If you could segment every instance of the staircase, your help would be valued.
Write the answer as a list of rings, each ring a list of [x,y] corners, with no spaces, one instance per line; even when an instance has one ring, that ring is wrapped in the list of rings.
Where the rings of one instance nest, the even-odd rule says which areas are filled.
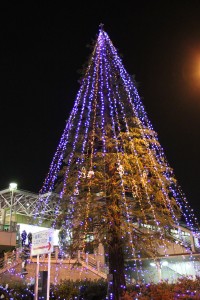
[[[107,279],[107,276],[105,268],[104,269],[102,265],[89,255],[85,254],[85,258],[82,253],[81,257],[73,259],[69,258],[55,258],[55,253],[52,253],[51,264],[51,270],[50,281],[53,283],[58,283],[62,280],[92,280],[97,280],[101,278]],[[22,265],[23,260],[20,257],[20,252],[16,256],[11,251],[6,255],[8,260],[2,259],[0,261],[0,282],[8,283],[11,281],[23,281],[29,284],[35,278],[36,270],[36,257],[31,257],[27,259],[26,274],[23,274],[23,270]],[[48,258],[44,256],[40,256],[40,271],[48,271]]]
[[[81,253],[79,256],[79,261],[82,265],[82,266],[86,268],[101,278],[106,279],[107,279],[108,270],[106,266],[101,264],[100,261],[98,261],[89,254],[87,253]]]

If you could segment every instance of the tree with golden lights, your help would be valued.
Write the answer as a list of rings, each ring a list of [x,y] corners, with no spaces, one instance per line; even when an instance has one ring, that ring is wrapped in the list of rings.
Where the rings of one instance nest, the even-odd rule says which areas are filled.
[[[81,82],[81,86],[54,157],[48,174],[41,192],[56,191],[61,196],[55,208],[56,214],[54,222],[61,229],[60,234],[63,250],[73,251],[78,250],[91,253],[101,243],[104,247],[108,259],[109,273],[113,279],[113,294],[112,299],[118,300],[126,286],[124,267],[125,259],[137,259],[142,256],[156,258],[159,254],[159,248],[167,247],[170,239],[169,231],[174,225],[178,225],[183,206],[181,200],[182,195],[175,179],[173,172],[166,159],[162,148],[148,118],[136,88],[135,81],[127,73],[113,45],[106,32],[101,28],[86,70]]]

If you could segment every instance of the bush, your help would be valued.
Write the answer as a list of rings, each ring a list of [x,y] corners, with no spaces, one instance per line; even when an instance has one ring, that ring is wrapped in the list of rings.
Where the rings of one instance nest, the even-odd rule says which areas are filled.
[[[152,284],[141,285],[129,286],[127,291],[120,300],[132,300],[136,299],[141,300],[183,300],[190,300],[194,299],[195,300],[200,299],[200,278],[198,277],[194,280],[188,276],[184,278],[180,279],[175,283],[170,284],[166,281],[163,281],[157,284],[151,283]]]
[[[2,293],[4,296],[5,297],[1,299],[4,299],[5,300],[13,298],[15,300],[21,300],[23,294],[23,299],[26,300],[33,300],[34,298],[33,293],[33,289],[29,288],[24,284],[17,282],[11,282],[13,283],[9,283],[9,286],[6,288],[3,284],[0,288],[0,297],[2,297]]]
[[[127,290],[121,298],[121,300],[191,300],[196,300],[200,299],[200,278],[197,278],[194,280],[188,277],[180,279],[175,283],[169,283],[166,281],[161,282],[157,284],[151,283],[152,284],[128,285]],[[64,280],[60,282],[62,283],[56,285],[52,284],[50,290],[50,299],[69,300],[105,300],[107,291],[107,282],[103,280],[93,281],[86,280],[84,281],[76,281]],[[3,293],[5,300],[13,298],[15,300],[21,300],[23,294],[23,299],[28,300],[33,300],[33,288],[29,287],[28,289],[25,284],[12,282],[7,289],[4,285],[0,286],[0,297]]]
[[[68,300],[73,299],[78,296],[79,292],[79,288],[76,282],[75,282],[68,280],[64,280],[59,284],[55,285],[51,285],[50,292],[50,299],[63,299]]]
[[[74,299],[85,299],[90,300],[94,299],[97,300],[101,300],[106,298],[107,287],[107,283],[106,282],[102,280],[94,281],[87,280],[83,281],[78,281],[63,280],[60,284],[56,285],[51,285],[51,299],[71,300]]]

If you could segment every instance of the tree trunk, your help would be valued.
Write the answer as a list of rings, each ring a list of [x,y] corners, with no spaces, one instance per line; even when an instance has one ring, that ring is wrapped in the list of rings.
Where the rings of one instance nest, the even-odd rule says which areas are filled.
[[[108,251],[109,259],[109,278],[110,276],[109,290],[110,296],[109,294],[109,299],[115,300],[119,300],[121,295],[123,294],[123,292],[126,288],[126,284],[124,270],[124,255],[122,245],[120,240],[118,236],[114,235],[110,243]],[[110,294],[112,293],[113,295]]]

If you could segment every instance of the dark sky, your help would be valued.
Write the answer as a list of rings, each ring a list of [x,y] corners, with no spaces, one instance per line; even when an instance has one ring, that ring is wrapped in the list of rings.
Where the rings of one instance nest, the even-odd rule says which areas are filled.
[[[19,189],[37,192],[41,188],[73,104],[79,88],[78,81],[81,75],[77,72],[87,60],[92,50],[88,47],[97,36],[100,22],[104,24],[104,29],[121,55],[125,67],[129,74],[134,74],[139,85],[138,89],[150,120],[158,134],[159,140],[164,149],[167,158],[191,206],[195,211],[196,215],[200,217],[199,181],[200,155],[200,1],[191,0],[161,1],[133,1],[122,1],[118,4],[113,1],[88,2],[83,0],[80,5],[75,0],[71,3],[51,1],[46,4],[36,4],[32,1],[21,2],[17,1],[8,1],[0,6],[0,102],[0,132],[1,136],[0,151],[0,189],[8,188],[10,181],[17,181]]]

